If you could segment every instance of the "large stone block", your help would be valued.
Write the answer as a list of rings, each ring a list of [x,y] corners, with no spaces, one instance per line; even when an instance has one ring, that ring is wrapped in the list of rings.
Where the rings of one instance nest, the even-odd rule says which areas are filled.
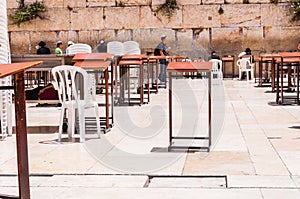
[[[179,30],[175,31],[175,45],[177,54],[188,56],[188,55],[183,54],[182,52],[188,50],[192,50],[193,46],[193,31],[190,29],[186,30]]]
[[[123,42],[131,40],[133,40],[133,30],[127,30],[121,29],[123,30],[115,30],[115,39],[118,41]]]
[[[197,5],[199,6],[192,5],[188,5],[183,7],[183,28],[191,28],[216,27],[220,27],[220,17],[218,13],[218,10],[219,6],[213,5]]]
[[[211,5],[220,4],[224,4],[224,0],[202,0],[202,4],[205,5]]]
[[[261,14],[262,12],[261,25],[264,26],[278,26],[281,22],[281,6],[279,6],[271,4],[264,4],[262,5],[261,6]]]
[[[24,31],[22,32],[9,32],[10,42],[11,54],[24,54],[29,53],[32,47],[28,44],[30,44],[29,33]]]
[[[115,6],[116,5],[116,1],[114,0],[88,0],[87,2],[87,6],[90,7],[100,7],[109,6],[107,7],[111,6]]]
[[[249,0],[249,3],[252,4],[270,4],[270,0]]]
[[[243,41],[243,28],[213,28],[212,31],[212,43],[213,49],[217,50],[218,51],[223,53],[221,54],[230,54],[233,52],[240,52],[244,50]]]
[[[298,43],[300,42],[300,37],[299,33],[300,31],[300,27],[298,26],[296,27],[282,27],[281,30],[281,49],[284,51],[293,51],[297,50]]]
[[[107,29],[134,29],[139,28],[139,7],[108,7],[104,9],[104,17],[103,15],[104,21],[104,28]]]
[[[76,0],[68,1],[64,0],[64,7],[68,7],[69,9],[76,8],[85,8],[87,5],[87,1],[85,0]]]
[[[201,0],[177,0],[177,4],[180,5],[200,5],[201,4]]]
[[[15,0],[6,0],[6,3],[7,9],[16,8],[18,8],[19,5],[17,1]]]
[[[56,31],[69,30],[70,28],[70,11],[66,9],[62,8],[50,8],[46,13],[47,18],[42,20],[40,19],[36,19],[36,30],[51,31]]]
[[[99,42],[99,31],[80,31],[78,37],[78,43],[84,43],[89,45],[93,48],[92,49],[96,48]]]
[[[56,1],[50,0],[44,0],[44,2],[46,6],[48,9],[55,8],[60,8],[64,7],[64,0],[54,0]]]
[[[111,41],[115,40],[115,31],[113,30],[100,30],[99,33],[99,39],[98,43],[101,41],[99,40],[104,40],[107,44],[110,40]]]
[[[236,5],[231,4],[227,4],[222,6],[224,13],[220,16],[221,22],[221,26],[224,27],[234,27],[253,26],[260,26],[261,22],[261,8],[260,4],[234,4]]]
[[[103,8],[86,8],[82,9],[77,9],[72,12],[71,13],[71,30],[97,30],[102,29],[104,28],[103,23]]]
[[[243,44],[244,48],[245,48],[249,47],[252,51],[253,52],[258,52],[262,50],[264,50],[263,47],[263,28],[259,27],[244,27],[243,30],[244,39]]]
[[[281,28],[279,27],[266,26],[264,27],[263,28],[263,35],[264,39],[263,42],[263,46],[267,53],[282,51],[281,44]]]
[[[141,7],[140,16],[140,27],[143,28],[180,28],[182,25],[182,7],[178,7],[180,8],[175,10],[171,17],[168,17],[167,14],[161,11],[157,11],[158,7],[154,7],[150,8],[149,6],[143,6]]]
[[[227,4],[243,4],[243,1],[245,0],[225,0],[223,1]]]
[[[116,0],[117,5],[122,6],[139,5],[137,6],[150,5],[152,1],[153,0]]]
[[[156,6],[164,4],[166,1],[167,0],[152,0],[152,4],[150,5],[155,6]]]
[[[206,55],[210,48],[209,29],[210,28],[200,28],[198,29],[193,29],[193,50],[200,52],[202,52],[202,55],[196,56],[199,57],[205,58],[207,55]]]

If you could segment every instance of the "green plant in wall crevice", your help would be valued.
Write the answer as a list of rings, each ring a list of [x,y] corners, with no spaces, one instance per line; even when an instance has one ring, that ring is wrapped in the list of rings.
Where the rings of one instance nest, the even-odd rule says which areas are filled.
[[[42,19],[46,18],[40,13],[46,12],[47,10],[43,1],[36,1],[30,4],[24,4],[24,0],[20,0],[19,2],[18,0],[19,6],[14,14],[10,16],[12,19],[14,23],[19,24],[26,21],[29,21],[38,17],[41,19]]]
[[[293,18],[291,19],[295,21],[300,19],[300,0],[291,0],[289,3],[291,12],[292,12]]]
[[[160,13],[168,18],[170,22],[172,16],[176,13],[174,12],[180,8],[177,6],[177,1],[175,0],[166,0],[166,2],[165,3],[160,5],[156,10],[157,13]]]

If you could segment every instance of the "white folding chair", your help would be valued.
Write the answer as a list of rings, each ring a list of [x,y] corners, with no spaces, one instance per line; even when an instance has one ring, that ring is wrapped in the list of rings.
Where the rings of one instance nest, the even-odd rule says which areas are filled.
[[[68,54],[84,53],[91,53],[92,51],[92,50],[91,46],[87,44],[77,43],[75,44],[74,44],[68,47]]]
[[[252,65],[249,58],[243,58],[238,60],[237,61],[237,65],[239,69],[239,78],[241,81],[242,75],[242,73],[245,72],[247,77],[247,81],[251,80],[250,79],[249,77],[249,73],[251,74],[251,78],[254,78],[254,62]]]
[[[83,68],[73,66],[64,65],[52,68],[52,74],[55,81],[55,87],[58,88],[59,100],[62,105],[59,128],[59,133],[58,140],[61,141],[62,129],[65,112],[68,114],[68,132],[69,138],[73,137],[75,129],[75,111],[78,109],[80,142],[85,142],[85,109],[93,109],[96,117],[97,134],[100,138],[100,123],[99,119],[100,115],[98,108],[98,104],[96,100],[96,96],[95,85],[94,79],[89,78],[87,73]],[[82,81],[79,86],[76,82],[76,78],[81,78]],[[79,87],[83,89],[81,91]]]

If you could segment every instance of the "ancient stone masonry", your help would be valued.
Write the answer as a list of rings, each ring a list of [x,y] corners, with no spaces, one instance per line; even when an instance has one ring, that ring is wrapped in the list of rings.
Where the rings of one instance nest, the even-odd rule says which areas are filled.
[[[12,53],[35,53],[35,47],[40,40],[44,40],[53,51],[55,47],[55,42],[60,39],[66,44],[68,40],[90,44],[94,49],[102,38],[107,42],[114,40],[122,41],[133,40],[139,42],[142,49],[153,49],[159,43],[161,34],[167,35],[174,54],[180,54],[195,57],[206,57],[210,50],[214,49],[220,54],[237,54],[249,46],[254,53],[278,51],[287,51],[296,50],[297,44],[300,40],[300,21],[291,21],[291,16],[287,0],[282,0],[276,5],[267,0],[177,0],[178,8],[170,21],[163,13],[156,13],[157,7],[165,2],[165,0],[50,0],[43,0],[48,10],[46,11],[47,19],[36,19],[18,26],[9,21],[9,31]],[[14,9],[18,7],[18,3],[14,0],[7,0],[8,14],[13,13]],[[25,0],[26,4],[36,0]],[[224,12],[219,14],[220,6]]]

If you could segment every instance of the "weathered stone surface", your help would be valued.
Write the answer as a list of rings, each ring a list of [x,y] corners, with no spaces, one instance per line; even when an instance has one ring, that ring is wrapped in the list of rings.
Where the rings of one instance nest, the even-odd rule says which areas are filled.
[[[165,0],[152,0],[152,6],[154,6],[161,5],[165,3]]]
[[[30,45],[29,47],[30,42],[29,38],[29,34],[30,33],[22,31],[24,32],[9,32],[10,42],[10,46],[12,50],[11,53],[16,54],[25,54],[30,52]]]
[[[121,6],[122,4],[122,6],[126,5],[124,6],[131,5],[139,5],[141,6],[146,5],[150,5],[152,1],[153,0],[116,0],[117,5]]]
[[[173,15],[169,18],[165,13],[161,12],[162,11],[157,12],[157,7],[153,7],[151,8],[147,6],[143,6],[142,8],[141,6],[140,19],[140,27],[152,28],[178,28],[182,27],[182,7],[178,7],[180,8],[175,10],[174,11]]]
[[[243,2],[243,0],[223,0],[227,3],[225,4],[242,4]]]
[[[193,5],[183,6],[183,28],[188,28],[207,27],[220,27],[220,17],[218,13],[218,10],[219,6],[213,5],[201,5],[195,6]]]
[[[7,9],[16,8],[18,7],[18,2],[13,0],[6,0],[7,8]]]
[[[117,41],[124,42],[130,40],[134,39],[133,38],[133,30],[123,30],[125,29],[121,30],[115,31],[115,38]]]
[[[103,6],[101,7],[106,6],[114,6],[116,5],[116,1],[114,0],[87,0],[87,6],[90,7],[94,7]]]
[[[243,28],[213,28],[212,31],[212,43],[213,49],[217,50],[218,51],[223,53],[221,54],[227,53],[238,52],[242,52],[240,51],[244,50],[243,41]]]
[[[280,24],[280,18],[281,14],[280,7],[275,5],[269,4],[264,4],[266,5],[261,5],[261,10],[262,16],[261,21],[261,25],[266,26],[276,26]]]
[[[44,0],[44,2],[46,6],[48,9],[55,8],[60,8],[64,7],[64,0],[54,0],[56,1],[50,0]]]
[[[193,32],[193,50],[194,50],[199,53],[198,54],[196,57],[201,57],[205,59],[207,59],[208,53],[210,47],[209,34],[209,29],[207,28],[203,28],[205,29],[199,28],[201,29],[194,29]]]
[[[71,0],[73,1],[64,0],[64,7],[67,7],[71,9],[71,8],[86,7],[87,3],[87,1],[85,0]]]
[[[285,51],[293,51],[297,50],[297,47],[298,43],[300,40],[299,31],[300,33],[300,28],[299,26],[297,27],[282,27],[281,30],[281,49]],[[283,36],[284,34],[284,38]]]
[[[263,36],[264,38],[262,46],[263,46],[266,51],[267,52],[271,52],[276,51],[274,52],[282,51],[281,46],[281,29],[280,27],[276,27],[267,26],[263,27]]]
[[[139,28],[139,7],[108,7],[104,9],[104,17],[105,17],[104,21],[104,25],[105,29],[134,29]]]
[[[184,51],[188,50],[192,50],[193,46],[193,39],[192,41],[193,35],[193,31],[189,29],[190,30],[176,30],[175,33],[175,49],[171,49],[173,50],[173,54],[177,54],[185,56],[187,56],[189,55],[184,53],[187,53]]]
[[[50,48],[51,53],[55,53],[56,43],[56,33],[51,31],[47,32],[31,31],[33,32],[29,32],[29,40],[31,48],[28,52],[29,53],[35,54],[36,53],[36,49],[35,46],[37,46],[40,41],[44,41],[45,42],[47,47]],[[64,43],[66,42],[62,40]]]
[[[201,0],[177,0],[177,4],[180,5],[192,5],[190,4],[195,5],[200,5],[201,4]]]
[[[91,46],[93,50],[95,47],[96,49],[96,47],[99,42],[99,31],[80,31],[79,34],[78,39],[78,43],[85,43]]]
[[[175,41],[174,30],[169,29],[165,29],[161,28],[163,29],[142,29],[138,32],[139,31],[134,32],[134,39],[135,41],[139,41],[141,48],[145,48],[154,49],[161,41],[161,35],[166,35],[167,37],[168,46],[169,46],[174,49],[175,47]],[[140,40],[137,39],[139,36]]]
[[[202,0],[203,5],[211,5],[220,4],[224,4],[224,0]]]
[[[263,29],[260,27],[244,27],[243,30],[244,39],[243,43],[243,47],[245,48],[249,47],[252,51],[253,52],[257,51],[258,52],[262,50],[263,50]]]
[[[152,11],[152,9],[148,6],[142,6],[140,9],[140,28],[159,28],[163,27],[163,25],[162,20],[161,22],[157,16],[156,18],[156,13]]]
[[[252,26],[260,26],[261,20],[261,6],[258,4],[237,4],[235,5],[231,4],[227,4],[222,6],[224,13],[220,16],[221,22],[221,26],[224,27],[233,27]]]
[[[11,18],[10,16],[14,14],[14,10],[13,9],[9,9],[8,11],[7,9],[8,18],[7,16],[8,22],[8,30],[11,31],[28,31],[35,30],[36,28],[36,20],[32,20],[27,22],[24,22],[19,25],[15,24]]]
[[[249,0],[250,5],[251,4],[256,4],[254,3],[261,4],[269,4],[270,2],[270,0]]]
[[[77,10],[72,12],[71,15],[71,30],[97,30],[102,29],[104,28],[103,23],[103,8],[87,8],[85,9],[77,9]],[[92,17],[85,17],[87,16],[94,16]]]
[[[68,10],[63,8],[57,8],[55,9],[53,8],[48,10],[46,14],[47,18],[42,20],[40,19],[36,19],[36,29],[38,30],[49,31],[53,31],[57,30],[58,31],[65,30],[69,30],[70,28],[70,14]]]

